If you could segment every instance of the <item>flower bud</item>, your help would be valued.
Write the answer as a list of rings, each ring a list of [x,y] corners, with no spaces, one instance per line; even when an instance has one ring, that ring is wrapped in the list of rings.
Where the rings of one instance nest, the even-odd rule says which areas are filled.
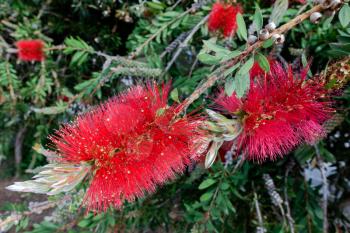
[[[270,32],[274,31],[276,28],[276,24],[273,22],[268,23],[265,27],[265,29],[266,29]]]
[[[328,1],[323,1],[322,5],[324,9],[329,9],[336,10],[341,4],[341,0],[332,0]]]

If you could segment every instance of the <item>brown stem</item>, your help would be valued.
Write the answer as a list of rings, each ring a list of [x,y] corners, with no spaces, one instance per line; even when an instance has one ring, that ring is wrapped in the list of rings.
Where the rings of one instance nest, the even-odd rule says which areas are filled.
[[[257,216],[258,223],[260,228],[262,229],[266,229],[264,227],[263,220],[261,212],[259,203],[257,195],[255,191],[254,192],[254,200],[255,208]]]
[[[200,28],[208,19],[210,15],[208,15],[202,19],[191,31],[184,41],[180,43],[177,50],[172,57],[171,61],[168,63],[163,73],[163,74],[167,72],[171,67],[174,63],[175,61],[181,53],[183,49],[187,46],[190,40],[191,40],[194,35]]]
[[[223,63],[216,73],[208,77],[206,82],[197,87],[197,89],[186,99],[184,101],[179,110],[178,114],[185,110],[209,88],[213,86],[219,79],[223,78],[223,72],[239,62],[243,60],[256,50],[263,46],[264,41],[261,40],[248,47],[237,57],[227,62]],[[324,11],[325,9],[321,4],[314,6],[314,7],[308,11],[297,16],[293,19],[275,30],[269,35],[268,39],[272,37],[273,35],[278,34],[282,34],[309,18],[312,13],[317,12]]]
[[[16,176],[17,178],[20,174],[21,169],[20,168],[21,163],[22,159],[22,152],[24,136],[27,129],[27,127],[26,126],[22,126],[18,131],[16,135],[15,144],[15,158]]]

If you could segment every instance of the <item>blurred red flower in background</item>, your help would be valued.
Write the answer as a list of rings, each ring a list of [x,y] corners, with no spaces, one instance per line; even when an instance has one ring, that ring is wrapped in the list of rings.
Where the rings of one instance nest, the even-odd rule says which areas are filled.
[[[238,5],[226,5],[218,2],[213,5],[208,22],[208,27],[210,31],[213,31],[222,30],[223,36],[228,37],[233,36],[236,32],[238,27],[237,24],[236,19],[236,15],[239,13],[243,13],[243,10],[241,6],[237,4]]]
[[[242,120],[243,130],[237,141],[237,145],[240,151],[244,153],[247,159],[257,161],[263,161],[267,159],[274,160],[277,156],[281,156],[289,152],[297,145],[304,142],[313,143],[320,137],[324,135],[324,130],[322,124],[330,117],[332,110],[328,101],[322,100],[325,96],[326,92],[321,82],[311,82],[314,80],[306,80],[306,69],[299,74],[293,74],[291,67],[285,69],[276,61],[272,66],[269,72],[252,82],[247,96],[242,99],[238,99],[235,94],[229,97],[222,95],[219,96],[216,102],[220,108],[240,116]]]
[[[16,44],[18,51],[18,56],[20,60],[25,61],[40,61],[44,60],[45,56],[43,49],[44,47],[44,42],[40,40],[21,40],[16,43]]]
[[[198,147],[202,134],[198,128],[201,123],[199,117],[191,116],[175,119],[176,107],[167,107],[167,99],[170,86],[166,85],[159,90],[157,86],[149,85],[147,87],[137,86],[105,103],[93,111],[77,118],[75,122],[62,127],[51,139],[58,151],[63,162],[75,163],[88,162],[93,165],[93,175],[92,180],[84,200],[87,205],[88,209],[105,210],[110,206],[119,207],[123,204],[124,200],[131,201],[148,193],[156,191],[156,186],[162,184],[171,179],[175,178],[176,173],[182,173],[187,165],[198,159],[200,151]]]

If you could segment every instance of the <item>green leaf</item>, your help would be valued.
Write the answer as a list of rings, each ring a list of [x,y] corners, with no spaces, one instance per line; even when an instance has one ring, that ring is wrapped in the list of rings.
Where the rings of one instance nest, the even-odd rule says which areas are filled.
[[[306,164],[306,161],[312,158],[315,154],[314,148],[308,145],[305,145],[300,147],[295,150],[294,155],[297,161],[302,165]]]
[[[69,37],[64,40],[64,45],[65,43],[66,47],[64,50],[65,55],[66,54],[70,54],[77,50],[79,50],[87,52],[92,52],[95,50],[84,41],[78,37],[78,38]]]
[[[238,27],[238,32],[237,30],[238,35],[246,41],[247,41],[247,30],[245,22],[243,17],[242,14],[238,13],[236,16],[236,19]]]
[[[343,5],[343,6],[339,12],[339,15],[338,15],[340,23],[341,23],[342,27],[347,27],[350,22],[350,8],[348,4],[347,4]]]
[[[253,22],[256,28],[255,28],[257,32],[261,30],[263,26],[263,17],[260,9],[258,5],[256,5],[256,8],[255,13],[253,18]]]
[[[200,200],[201,202],[205,202],[210,200],[212,198],[213,194],[213,192],[206,192],[208,193],[203,193],[205,194],[201,195]]]
[[[225,86],[225,92],[227,96],[231,96],[235,90],[235,82],[234,78],[230,77],[226,79]]]
[[[227,182],[223,182],[220,186],[221,189],[223,190],[227,190],[230,186]]]
[[[271,38],[267,40],[263,42],[262,48],[263,47],[264,48],[268,48],[272,46],[274,42],[272,38]]]
[[[218,57],[202,52],[198,54],[198,57],[199,61],[200,61],[205,64],[212,65],[216,65],[220,63],[221,59],[222,58]]]
[[[65,111],[68,107],[68,105],[63,105],[61,106],[46,107],[42,108],[32,108],[32,110],[36,113],[38,113],[48,115],[53,115],[61,113]]]
[[[99,221],[107,216],[103,213],[100,214],[98,214],[91,219],[94,221]]]
[[[255,59],[258,63],[261,68],[266,72],[268,72],[270,69],[270,65],[268,60],[263,54],[259,53],[258,53],[255,55]]]
[[[231,210],[234,214],[236,211],[236,210],[229,199],[227,199],[226,202],[226,204],[229,210]]]
[[[222,61],[223,62],[230,60],[240,55],[241,53],[241,51],[237,50],[233,51],[232,51],[225,55]]]
[[[205,189],[209,187],[215,183],[216,183],[216,180],[214,180],[210,178],[209,178],[205,180],[199,185],[198,189],[201,190]]]
[[[176,102],[179,103],[180,103],[179,98],[178,89],[176,88],[172,90],[170,94],[171,99]]]
[[[252,57],[248,59],[242,66],[239,71],[238,70],[239,75],[243,75],[249,73],[249,72],[252,67],[254,63],[254,58]]]
[[[86,88],[92,85],[94,85],[98,83],[97,79],[95,78],[91,79],[90,79],[80,83],[75,86],[74,87],[75,90],[80,91],[81,91]]]
[[[163,12],[162,16],[172,18],[177,16],[181,13],[177,11],[169,11],[164,13]]]
[[[149,8],[156,10],[161,10],[165,9],[165,4],[160,2],[148,2],[146,3]]]
[[[229,54],[230,52],[230,50],[226,49],[226,48],[219,45],[215,44],[213,40],[203,40],[204,45],[208,50],[213,51],[217,53],[222,53]]]
[[[248,89],[249,88],[250,80],[249,73],[241,74],[238,72],[235,77],[234,82],[235,80],[235,91],[238,98],[244,97],[243,96]]]
[[[78,226],[82,228],[84,228],[90,225],[91,221],[88,219],[84,219],[78,223]]]
[[[224,77],[226,77],[232,73],[240,66],[240,62],[238,62],[238,63],[234,65],[228,69],[224,72]]]
[[[331,25],[332,20],[333,20],[335,15],[334,14],[330,16],[325,19],[323,23],[323,30],[325,30],[329,29],[329,28]]]

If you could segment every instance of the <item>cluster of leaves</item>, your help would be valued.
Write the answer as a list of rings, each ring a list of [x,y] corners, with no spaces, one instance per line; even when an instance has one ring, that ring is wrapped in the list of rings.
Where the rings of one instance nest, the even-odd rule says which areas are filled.
[[[154,78],[160,83],[172,78],[171,101],[179,102],[194,91],[197,86],[211,74],[219,71],[221,64],[242,54],[245,49],[250,19],[254,22],[255,30],[259,31],[273,11],[269,1],[260,1],[260,8],[247,1],[241,1],[245,11],[244,15],[238,14],[237,19],[238,28],[237,37],[226,39],[210,34],[205,23],[184,46],[180,45],[196,25],[209,13],[211,1],[197,1],[202,6],[189,10],[192,6],[186,2],[132,1],[117,3],[111,0],[96,1],[88,0],[60,1],[17,1],[1,2],[0,51],[0,160],[1,178],[19,174],[45,163],[45,158],[31,148],[37,143],[46,144],[46,136],[64,122],[69,121],[89,106],[110,97],[133,84]],[[275,163],[256,164],[246,163],[238,170],[234,164],[217,163],[209,170],[205,170],[199,165],[189,169],[184,176],[160,189],[156,194],[132,203],[126,203],[122,210],[111,210],[106,213],[85,215],[76,209],[72,211],[76,216],[72,221],[63,222],[47,221],[34,224],[27,217],[21,221],[19,231],[27,230],[31,232],[153,232],[253,232],[262,225],[268,232],[290,232],[286,206],[276,206],[266,187],[262,174],[270,174],[276,186],[276,192],[289,204],[296,232],[321,232],[323,218],[320,197],[320,186],[308,181],[305,174],[310,169],[317,169],[315,148],[306,146],[297,150],[287,158]],[[303,60],[310,55],[318,61],[311,72],[322,71],[329,60],[329,56],[338,57],[350,54],[349,43],[349,6],[345,5],[331,25],[327,18],[319,26],[306,22],[289,32],[283,49],[273,47],[271,39],[265,42],[262,49],[221,73],[225,77],[218,84],[224,88],[227,94],[235,93],[242,97],[249,87],[249,71],[256,61],[265,72],[269,70],[268,56],[282,57],[291,62]],[[329,219],[331,231],[347,228],[350,224],[344,213],[348,185],[346,168],[349,162],[345,155],[348,148],[337,149],[330,146],[335,140],[329,138],[318,145],[322,158],[339,171],[328,178],[330,184],[335,187],[334,196],[329,208]],[[14,46],[15,40],[39,37],[47,43],[47,59],[42,63],[18,63],[15,54],[8,53]],[[217,89],[210,89],[192,105],[192,109],[209,104]],[[298,13],[300,5],[292,5],[279,21],[286,22]],[[161,72],[179,48],[181,53],[165,75]],[[342,109],[348,110],[350,98],[348,89],[342,98],[343,104]],[[350,123],[347,114],[344,123],[335,130],[346,133]],[[133,23],[120,17],[121,13],[132,16]],[[115,54],[136,56],[136,61]],[[261,224],[258,212],[263,216]],[[171,44],[178,39],[178,43]]]

